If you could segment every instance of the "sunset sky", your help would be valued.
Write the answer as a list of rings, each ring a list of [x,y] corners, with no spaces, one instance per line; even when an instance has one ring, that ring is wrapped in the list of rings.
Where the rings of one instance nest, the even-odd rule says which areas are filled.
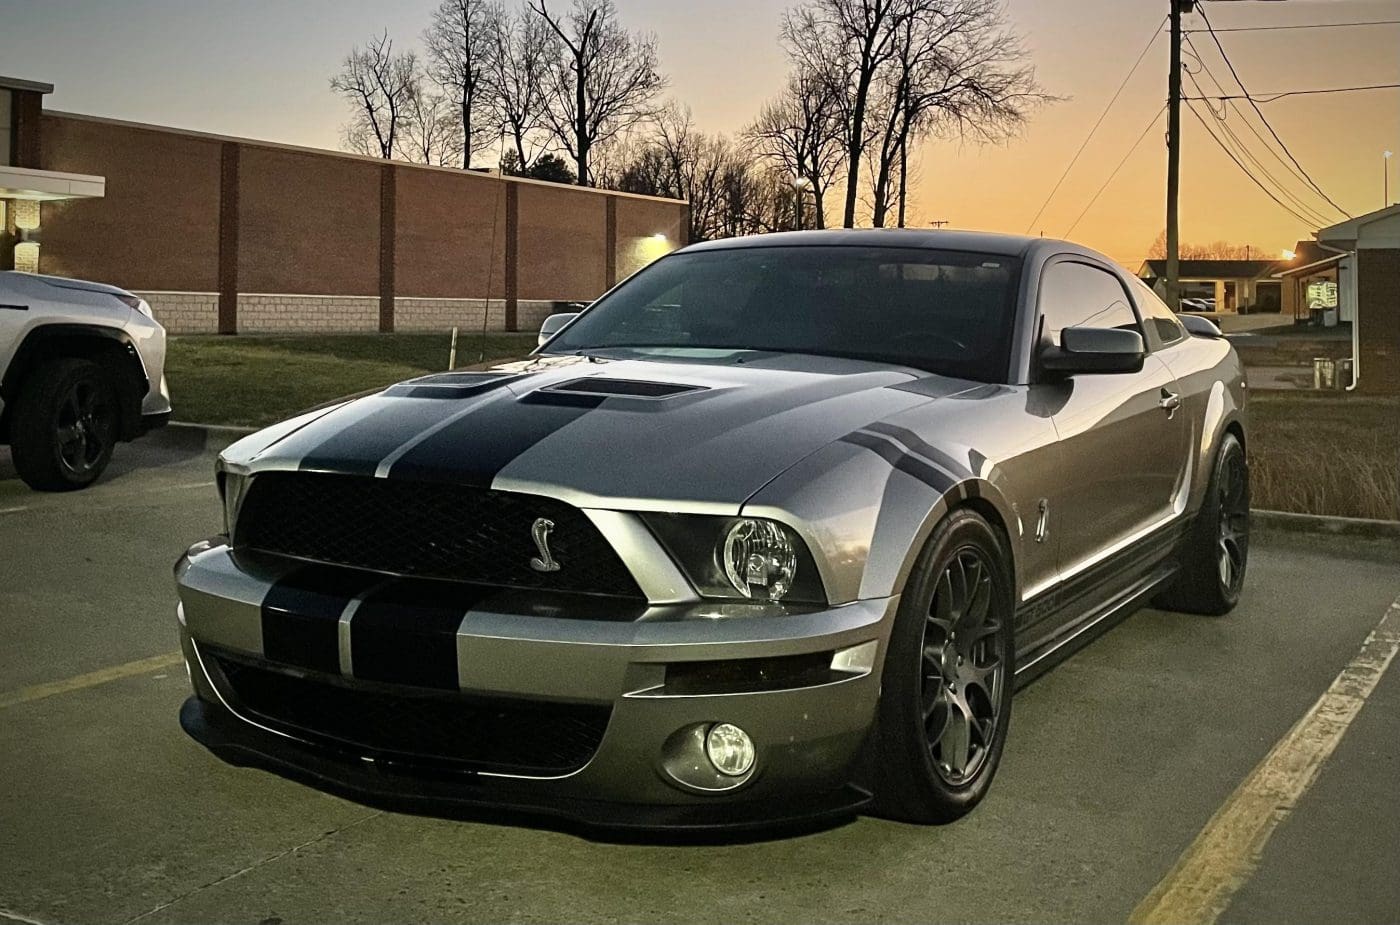
[[[434,0],[0,0],[0,74],[55,83],[51,108],[322,147],[335,147],[345,109],[326,84],[347,49],[384,27],[405,46],[416,46]],[[1024,133],[1000,148],[981,149],[952,142],[930,144],[922,154],[912,219],[947,219],[953,226],[1022,232],[1168,9],[1166,0],[1008,0],[1009,19],[1024,35],[1046,91],[1067,98],[1038,114]],[[656,32],[672,96],[692,107],[699,127],[724,133],[740,129],[780,84],[787,66],[776,40],[780,15],[788,0],[617,0],[627,25]],[[1304,168],[1343,207],[1357,214],[1382,206],[1382,151],[1400,149],[1400,90],[1285,98],[1263,108]],[[1347,29],[1229,32],[1220,37],[1251,93],[1400,82],[1400,25]],[[1221,153],[1189,114],[1184,114],[1183,240],[1251,242],[1275,252],[1315,230],[1273,204]],[[1165,101],[1167,43],[1160,37],[1034,231],[1061,237]],[[1163,227],[1164,116],[1071,236],[1134,266]],[[1289,0],[1285,2],[1211,2],[1207,9],[1216,28],[1400,19],[1400,0]],[[1193,36],[1211,71],[1228,82],[1228,73],[1206,34]],[[1230,114],[1230,123],[1280,180],[1287,174]],[[1391,163],[1391,199],[1400,199],[1399,155]],[[1342,217],[1313,196],[1307,197],[1334,221]]]

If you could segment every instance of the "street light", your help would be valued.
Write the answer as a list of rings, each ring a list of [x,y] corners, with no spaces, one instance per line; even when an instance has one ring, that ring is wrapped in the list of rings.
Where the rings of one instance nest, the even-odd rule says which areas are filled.
[[[793,181],[793,185],[795,192],[796,218],[796,226],[798,231],[803,230],[804,222],[803,218],[804,198],[804,194],[812,185],[811,180],[803,176],[796,176]]]
[[[1394,152],[1387,150],[1383,152],[1383,208],[1390,206],[1390,199],[1388,189],[1389,167],[1389,162],[1392,157]]]

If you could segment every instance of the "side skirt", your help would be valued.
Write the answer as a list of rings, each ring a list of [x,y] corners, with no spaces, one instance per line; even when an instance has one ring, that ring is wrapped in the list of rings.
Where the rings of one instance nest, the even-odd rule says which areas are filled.
[[[1020,690],[1142,607],[1156,594],[1170,583],[1180,569],[1176,562],[1164,562],[1114,597],[1067,626],[1063,632],[1018,655],[1015,679],[1016,690]]]

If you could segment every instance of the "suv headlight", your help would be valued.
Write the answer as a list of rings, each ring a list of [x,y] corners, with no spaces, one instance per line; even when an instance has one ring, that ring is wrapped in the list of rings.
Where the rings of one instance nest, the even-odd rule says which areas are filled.
[[[826,603],[826,596],[812,556],[798,534],[786,525],[769,519],[675,514],[647,514],[645,521],[702,596],[713,598],[779,602]]]

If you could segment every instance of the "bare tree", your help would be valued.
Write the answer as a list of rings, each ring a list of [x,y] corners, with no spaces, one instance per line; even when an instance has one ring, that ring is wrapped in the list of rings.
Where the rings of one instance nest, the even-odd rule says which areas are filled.
[[[915,0],[811,0],[785,13],[781,37],[798,66],[814,74],[827,75],[841,91],[835,98],[840,103],[844,126],[847,171],[843,226],[854,227],[862,158],[870,141],[867,113],[877,78],[895,53],[897,30],[911,14]]]
[[[1002,140],[1021,128],[1032,109],[1051,99],[1039,89],[1022,40],[1007,27],[1000,0],[915,0],[910,13],[895,29],[894,53],[882,78],[879,102],[872,107],[879,127],[876,142],[872,147],[872,224],[883,227],[897,202],[899,226],[905,223],[909,150],[912,144],[931,134],[955,135],[982,143]]]
[[[659,71],[656,42],[654,36],[630,33],[618,22],[614,0],[574,0],[571,10],[564,14],[551,13],[545,0],[531,0],[529,6],[553,30],[564,52],[548,86],[551,124],[556,141],[574,158],[580,185],[593,185],[590,151],[656,114],[655,97],[667,82]]]
[[[491,114],[494,130],[511,142],[520,170],[527,172],[545,147],[537,139],[549,126],[548,102],[546,90],[557,55],[557,41],[548,24],[532,12],[505,12],[497,21],[487,61],[490,72]]]
[[[1202,260],[1271,260],[1276,252],[1252,244],[1237,244],[1225,241],[1216,242],[1193,244],[1184,242],[1179,245],[1179,255],[1181,259]],[[1157,237],[1149,248],[1147,259],[1165,259],[1166,254],[1165,229]]]
[[[439,166],[450,166],[462,164],[465,157],[463,147],[465,137],[460,124],[460,113],[455,100],[438,91],[434,82],[419,73],[412,83],[400,120],[396,143],[397,153],[405,160]]]
[[[825,196],[840,174],[845,154],[842,124],[837,114],[836,86],[827,76],[800,68],[791,75],[781,95],[764,106],[755,122],[745,129],[744,135],[756,154],[773,162],[788,176],[806,180],[814,196],[815,227],[825,228]]]
[[[488,82],[491,76],[490,58],[503,13],[500,7],[485,0],[441,0],[423,37],[429,61],[429,74],[435,82],[453,97],[458,111],[456,121],[461,134],[460,154],[462,167],[470,168],[472,155],[486,146],[490,138],[484,111],[488,101]]]
[[[396,151],[403,113],[411,96],[417,68],[416,57],[410,52],[395,53],[387,32],[371,38],[364,48],[355,47],[344,59],[340,72],[331,78],[330,87],[345,98],[352,110],[350,121],[342,128],[344,145],[351,150],[390,159]]]

